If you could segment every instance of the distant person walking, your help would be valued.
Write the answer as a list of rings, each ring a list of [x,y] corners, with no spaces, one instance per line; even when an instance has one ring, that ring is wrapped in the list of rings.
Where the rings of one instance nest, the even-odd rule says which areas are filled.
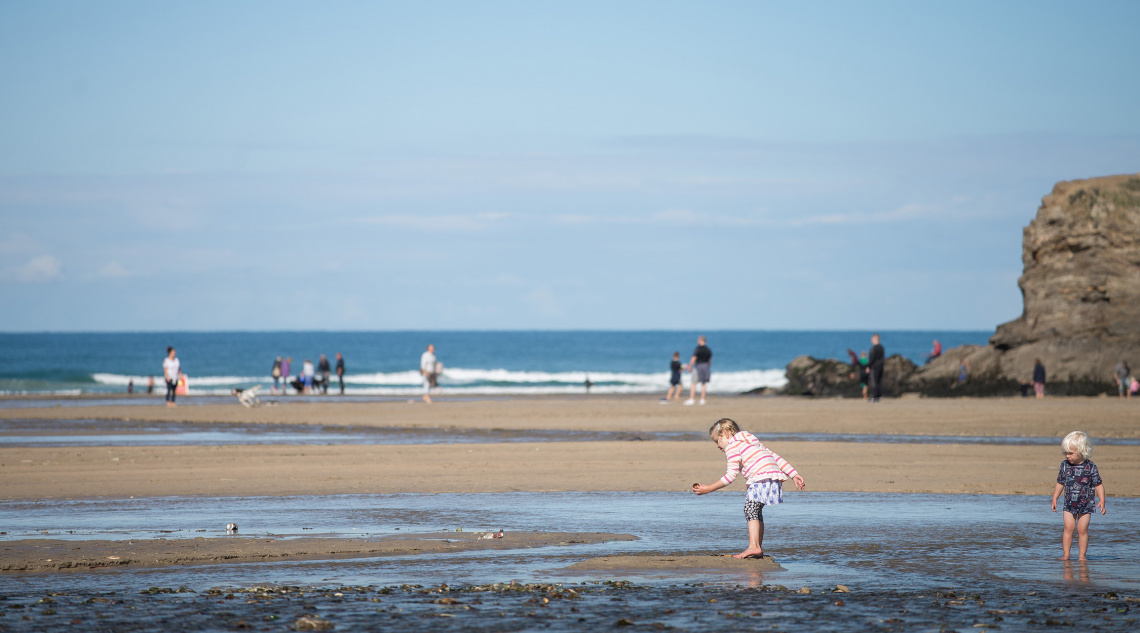
[[[342,357],[341,353],[336,353],[336,363],[335,370],[338,377],[340,395],[344,395],[345,388],[344,383],[345,366],[343,357]]]
[[[320,354],[317,370],[318,372],[318,378],[322,395],[327,395],[330,380],[331,372],[330,364],[325,354]]]
[[[1131,398],[1131,386],[1132,380],[1130,376],[1130,367],[1126,360],[1122,360],[1117,366],[1114,373],[1118,386],[1119,396]]]
[[[880,335],[876,333],[871,336],[872,346],[869,353],[868,361],[870,397],[869,402],[877,403],[881,401],[882,393],[882,381],[885,362],[885,351],[881,343]]]
[[[287,356],[282,364],[281,371],[283,384],[282,395],[286,395],[288,392],[288,385],[290,384],[291,366],[292,358]]]
[[[1038,399],[1043,399],[1045,394],[1046,370],[1041,360],[1039,358],[1035,360],[1035,364],[1033,370],[1033,384],[1037,400]]]
[[[275,394],[279,392],[279,387],[282,376],[282,357],[278,356],[272,365],[271,374],[273,381],[273,385],[271,389],[271,394]]]
[[[423,381],[424,392],[422,396],[425,403],[431,404],[431,391],[435,383],[435,372],[437,360],[434,353],[435,349],[433,344],[428,344],[425,352],[421,355],[420,366],[420,371]]]
[[[698,344],[694,351],[689,364],[690,369],[693,373],[689,399],[684,402],[685,405],[693,405],[698,382],[701,388],[700,405],[706,405],[707,385],[711,378],[711,365],[712,351],[707,345],[707,338],[701,334],[698,338]]]
[[[181,372],[180,362],[176,355],[176,350],[172,347],[167,347],[167,356],[163,363],[163,371],[167,389],[165,400],[167,407],[175,407],[178,384],[180,378]]]
[[[152,394],[154,389],[154,378],[152,375],[148,377],[148,384],[146,392],[148,394]]]
[[[305,359],[302,365],[301,376],[303,387],[303,391],[306,395],[311,394],[315,375],[315,371],[314,366],[310,359]]]
[[[670,387],[665,398],[660,402],[667,405],[674,397],[679,399],[683,391],[683,387],[681,381],[681,374],[683,369],[683,365],[680,361],[680,355],[678,351],[674,351],[670,365]]]

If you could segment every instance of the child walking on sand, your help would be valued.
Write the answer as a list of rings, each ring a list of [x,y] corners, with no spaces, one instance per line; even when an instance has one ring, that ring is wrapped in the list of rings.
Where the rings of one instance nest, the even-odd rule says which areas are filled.
[[[679,399],[682,391],[681,378],[681,373],[684,368],[680,360],[680,356],[679,352],[674,352],[670,366],[671,375],[670,382],[670,387],[665,398],[661,400],[661,404],[667,404],[675,397]]]
[[[1064,492],[1063,512],[1064,516],[1064,529],[1062,537],[1063,555],[1060,560],[1069,560],[1072,542],[1072,534],[1075,527],[1078,534],[1080,560],[1086,560],[1088,541],[1088,526],[1093,512],[1098,508],[1102,515],[1106,514],[1104,487],[1096,465],[1090,461],[1092,446],[1087,434],[1081,431],[1075,431],[1068,434],[1062,441],[1063,458],[1052,498],[1052,511],[1056,512],[1058,497]],[[1098,500],[1094,508],[1094,493]]]
[[[693,484],[693,493],[700,495],[707,494],[720,489],[732,483],[740,473],[744,473],[747,481],[746,501],[744,509],[749,535],[749,544],[747,548],[733,557],[738,558],[761,557],[764,528],[762,510],[764,506],[782,503],[782,482],[790,478],[800,490],[805,488],[805,481],[788,462],[768,449],[751,433],[741,430],[732,419],[724,418],[712,425],[709,431],[710,437],[727,456],[727,472],[719,481],[707,485]]]

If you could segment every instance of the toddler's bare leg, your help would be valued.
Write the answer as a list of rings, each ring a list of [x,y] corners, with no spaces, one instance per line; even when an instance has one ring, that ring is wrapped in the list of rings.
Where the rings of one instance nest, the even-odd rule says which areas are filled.
[[[1077,520],[1076,524],[1078,536],[1079,560],[1083,561],[1086,560],[1086,556],[1088,544],[1088,528],[1092,514],[1084,514]]]
[[[1063,554],[1060,560],[1069,560],[1072,541],[1072,534],[1076,526],[1076,519],[1069,511],[1063,511],[1064,523],[1064,529],[1062,539]]]
[[[738,554],[733,556],[740,559],[751,557],[759,557],[763,555],[762,544],[764,529],[764,525],[761,521],[753,520],[747,521],[749,536],[749,544],[748,548]]]

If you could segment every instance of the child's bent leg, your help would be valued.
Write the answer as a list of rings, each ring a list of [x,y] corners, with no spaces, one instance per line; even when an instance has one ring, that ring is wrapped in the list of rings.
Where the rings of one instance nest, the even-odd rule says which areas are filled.
[[[1076,526],[1076,518],[1068,511],[1063,511],[1064,523],[1064,529],[1062,539],[1063,554],[1060,560],[1069,560],[1072,541],[1072,534]]]
[[[1078,538],[1079,560],[1086,561],[1086,557],[1088,542],[1088,528],[1092,514],[1084,514],[1077,518],[1076,523]]]

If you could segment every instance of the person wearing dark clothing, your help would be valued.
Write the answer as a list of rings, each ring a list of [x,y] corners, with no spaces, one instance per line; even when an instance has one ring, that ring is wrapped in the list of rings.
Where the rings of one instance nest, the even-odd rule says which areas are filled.
[[[344,360],[340,352],[335,355],[337,360],[335,369],[339,384],[340,395],[344,395],[344,379],[345,367]]]
[[[702,334],[698,339],[698,344],[694,351],[689,364],[689,368],[692,373],[690,395],[684,405],[693,405],[698,383],[701,388],[700,405],[706,404],[707,385],[711,378],[711,365],[712,351],[707,345],[706,337]]]
[[[1040,359],[1035,359],[1035,363],[1033,371],[1033,381],[1035,393],[1037,399],[1043,399],[1046,377],[1046,370]]]
[[[318,378],[322,394],[327,394],[330,380],[331,369],[327,357],[322,353],[319,358],[318,369]]]
[[[869,353],[868,359],[870,398],[869,402],[879,402],[882,395],[882,382],[885,360],[885,352],[883,347],[880,343],[880,336],[877,334],[872,334],[872,346]]]
[[[681,375],[684,367],[680,360],[680,356],[679,352],[674,352],[670,365],[670,387],[665,398],[661,399],[661,403],[666,404],[671,401],[674,397],[680,399],[683,389]]]

